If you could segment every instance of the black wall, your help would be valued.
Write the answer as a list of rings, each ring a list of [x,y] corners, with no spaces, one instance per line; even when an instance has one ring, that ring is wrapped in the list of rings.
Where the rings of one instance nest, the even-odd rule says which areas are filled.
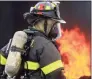
[[[9,38],[11,38],[13,35],[15,31],[25,29],[23,28],[27,28],[28,25],[27,24],[24,20],[23,17],[23,13],[28,12],[26,11],[30,11],[29,10],[32,5],[33,7],[36,2],[37,1],[29,1],[31,2],[23,1],[12,1],[4,2],[0,1],[0,48],[6,44],[8,42]],[[81,30],[81,31],[85,33],[87,37],[87,40],[90,41],[91,35],[91,2],[89,1],[64,1],[66,2],[62,1],[60,5],[60,7],[61,17],[65,20],[66,20],[67,23],[64,25],[63,25],[64,27],[62,28],[67,29],[65,28],[71,29],[77,24]]]

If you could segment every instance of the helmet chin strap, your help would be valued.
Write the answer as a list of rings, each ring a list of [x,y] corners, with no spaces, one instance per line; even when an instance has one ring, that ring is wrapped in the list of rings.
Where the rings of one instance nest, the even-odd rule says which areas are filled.
[[[47,30],[47,17],[44,22],[44,31],[46,35],[48,35]]]

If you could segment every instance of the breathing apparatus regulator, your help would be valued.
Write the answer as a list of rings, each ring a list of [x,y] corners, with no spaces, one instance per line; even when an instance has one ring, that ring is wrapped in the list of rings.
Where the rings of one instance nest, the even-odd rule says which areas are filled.
[[[24,19],[26,19],[29,25],[30,24],[32,28],[37,22],[38,22],[44,18],[45,19],[44,26],[45,35],[47,31],[47,19],[51,19],[57,22],[53,25],[53,28],[52,28],[50,33],[53,33],[49,36],[52,37],[54,39],[56,39],[60,37],[61,37],[61,27],[60,23],[66,24],[64,23],[66,23],[60,16],[59,6],[60,2],[45,1],[43,2],[38,2],[35,6],[30,8],[30,12],[28,12],[24,13],[23,17],[24,15]]]

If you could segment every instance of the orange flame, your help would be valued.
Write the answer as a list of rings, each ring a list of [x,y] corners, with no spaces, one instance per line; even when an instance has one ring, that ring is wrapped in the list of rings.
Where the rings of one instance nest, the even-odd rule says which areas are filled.
[[[80,33],[80,29],[76,27],[76,28],[73,29],[69,31],[68,30],[64,31],[63,30],[63,34],[62,38],[58,39],[57,42],[57,43],[61,45],[59,45],[59,50],[62,57],[62,61],[64,62],[64,66],[65,68],[64,73],[66,77],[66,79],[78,79],[82,76],[88,76],[92,75],[90,73],[90,45],[86,40],[85,36],[81,31]]]

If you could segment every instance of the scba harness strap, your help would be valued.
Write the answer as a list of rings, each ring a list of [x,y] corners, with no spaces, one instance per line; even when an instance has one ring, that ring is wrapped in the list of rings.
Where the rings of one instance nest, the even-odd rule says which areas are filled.
[[[26,60],[26,58],[32,47],[33,49],[34,45],[34,41],[35,43],[34,37],[37,36],[42,36],[38,33],[39,32],[35,30],[31,28],[32,29],[25,29],[24,31],[28,36],[27,44],[26,42],[24,49],[25,47],[26,53],[24,55],[23,59],[24,63],[23,66],[24,64],[24,69],[28,71],[30,72],[28,72],[25,71],[26,74],[27,72],[26,76],[27,78],[28,76],[28,79],[30,78],[31,79],[32,76],[32,79],[34,78],[37,79],[42,79],[43,76],[44,78],[42,71],[41,71],[39,63],[37,62]],[[24,77],[24,79],[25,79],[25,78]]]
[[[24,69],[32,70],[36,70],[40,67],[38,63],[36,62],[31,61],[27,60],[26,59],[27,56],[31,49],[32,46],[33,48],[34,40],[34,35],[35,31],[31,31],[30,29],[25,29],[24,32],[27,33],[28,36],[27,43],[26,43],[24,48],[26,52],[23,57],[22,59],[24,60]]]

